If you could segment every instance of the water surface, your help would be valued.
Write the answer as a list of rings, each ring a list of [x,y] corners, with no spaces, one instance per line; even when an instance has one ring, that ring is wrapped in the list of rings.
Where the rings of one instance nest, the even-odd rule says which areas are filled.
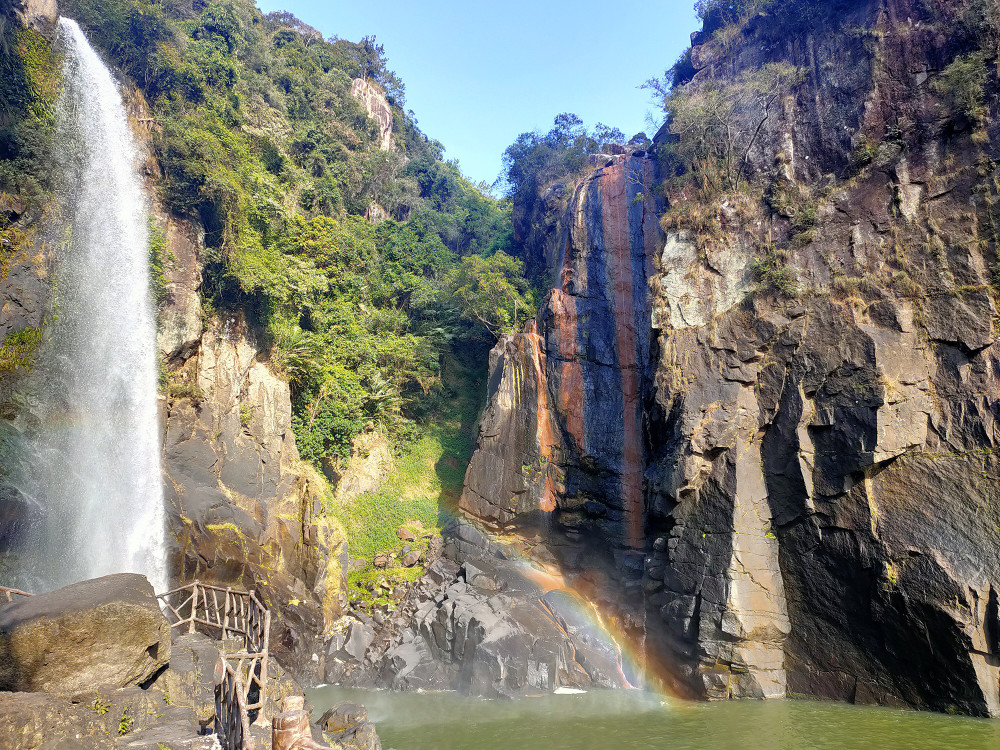
[[[366,705],[385,748],[402,750],[587,750],[600,748],[638,750],[995,750],[1000,747],[1000,722],[929,713],[811,701],[749,701],[707,704],[678,701],[635,691],[596,691],[581,695],[550,695],[513,701],[486,701],[445,693],[432,694],[372,692],[326,687],[307,691],[317,716],[336,701],[351,700]]]

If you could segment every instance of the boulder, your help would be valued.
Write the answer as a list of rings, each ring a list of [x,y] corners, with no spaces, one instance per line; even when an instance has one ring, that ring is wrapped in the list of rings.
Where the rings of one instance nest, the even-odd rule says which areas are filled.
[[[217,642],[200,633],[180,635],[172,644],[169,667],[156,681],[155,686],[168,695],[171,705],[186,707],[193,711],[202,727],[210,727],[215,715],[215,686],[213,677],[220,659]]]
[[[9,691],[44,692],[72,695],[100,686],[125,687],[145,682],[168,664],[170,657],[170,629],[157,604],[151,584],[144,576],[133,574],[113,574],[0,606],[0,689]]]
[[[408,542],[412,542],[416,541],[417,537],[416,533],[411,529],[402,526],[397,529],[396,534],[399,539]]]
[[[369,722],[367,711],[363,705],[347,702],[343,702],[334,706],[323,714],[320,720],[320,725],[326,737],[344,750],[381,750],[381,744],[376,733],[374,725]]]
[[[374,629],[369,626],[358,622],[351,624],[347,634],[347,638],[345,643],[338,655],[341,659],[351,659],[360,661],[364,656],[375,637]]]

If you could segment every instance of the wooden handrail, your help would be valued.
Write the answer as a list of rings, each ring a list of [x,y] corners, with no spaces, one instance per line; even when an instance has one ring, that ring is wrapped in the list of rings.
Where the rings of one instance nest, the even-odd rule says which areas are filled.
[[[4,595],[8,603],[14,601],[14,596],[27,597],[31,597],[33,594],[17,589],[0,586],[0,595]]]
[[[249,714],[263,709],[266,699],[270,612],[260,601],[253,591],[242,591],[206,584],[195,581],[157,596],[173,619],[172,628],[187,628],[188,633],[196,632],[196,627],[218,631],[221,644],[220,654],[224,668],[217,698],[216,730],[225,750],[250,750]],[[227,644],[234,635],[243,641],[243,648],[239,650],[228,648]],[[183,598],[176,606],[169,601],[179,595]],[[257,699],[251,704],[250,694],[256,687]]]

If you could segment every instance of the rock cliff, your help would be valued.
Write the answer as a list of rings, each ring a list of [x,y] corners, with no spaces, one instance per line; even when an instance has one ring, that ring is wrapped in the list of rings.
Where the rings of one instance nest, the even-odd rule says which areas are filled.
[[[393,117],[392,109],[383,93],[378,87],[366,80],[357,78],[352,81],[351,94],[359,99],[378,127],[378,140],[379,148],[383,151],[389,151],[392,147]]]
[[[191,220],[162,217],[166,224],[164,256],[168,295],[161,310],[159,340],[168,374],[162,408],[164,464],[171,544],[170,568],[179,584],[197,578],[259,591],[275,613],[277,655],[291,668],[308,677],[317,667],[313,655],[317,638],[340,614],[341,573],[337,556],[344,539],[341,527],[322,513],[323,481],[299,460],[291,428],[291,404],[288,383],[272,372],[256,335],[239,312],[216,314],[203,327],[199,289],[203,234]]]
[[[544,528],[545,543],[580,587],[591,587],[644,647],[649,667],[680,691],[713,698],[797,694],[997,716],[1000,654],[997,458],[1000,350],[996,342],[995,117],[956,112],[940,82],[952,63],[975,46],[968,29],[975,2],[936,6],[903,0],[832,3],[792,29],[763,14],[748,20],[729,43],[708,27],[692,50],[692,91],[782,61],[803,72],[802,82],[786,93],[747,151],[748,203],[730,198],[695,206],[673,180],[665,186],[671,202],[661,235],[651,198],[652,160],[620,156],[573,187],[549,186],[538,205],[568,204],[559,221],[525,217],[544,230],[528,235],[528,253],[545,259],[555,282],[540,314],[523,333],[502,340],[492,356],[489,396],[461,507],[497,528]],[[984,102],[993,102],[997,79],[990,68]]]

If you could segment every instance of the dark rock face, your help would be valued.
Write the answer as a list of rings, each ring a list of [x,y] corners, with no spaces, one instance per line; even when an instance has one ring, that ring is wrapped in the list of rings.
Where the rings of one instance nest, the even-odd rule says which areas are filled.
[[[776,179],[780,188],[814,190],[815,225],[798,239],[788,262],[800,285],[798,300],[760,293],[754,277],[755,233],[731,206],[717,206],[724,240],[683,230],[637,235],[637,221],[615,212],[612,194],[599,189],[606,167],[572,190],[564,185],[547,187],[540,203],[550,215],[559,196],[573,196],[561,222],[535,221],[529,252],[545,260],[556,281],[540,315],[525,333],[501,341],[493,355],[488,403],[462,501],[463,509],[496,527],[540,534],[569,581],[592,593],[644,647],[649,668],[681,692],[712,698],[807,695],[987,715],[1000,715],[997,589],[1000,585],[1000,505],[996,486],[1000,368],[991,264],[997,261],[991,226],[996,135],[991,129],[972,136],[969,122],[943,108],[929,83],[956,55],[947,20],[954,11],[910,2],[845,1],[810,28],[778,31],[762,18],[752,21],[732,48],[696,47],[696,82],[785,59],[810,71],[802,88],[766,124],[749,157],[751,172]],[[645,267],[648,292],[635,283],[632,297],[602,293],[593,269],[615,265],[614,234],[630,236],[635,273]],[[636,390],[628,387],[619,324],[634,308]],[[774,208],[765,218],[775,240],[785,242],[797,231],[790,218]],[[630,501],[627,449],[638,456],[641,499]],[[855,149],[881,140],[870,165],[857,168]],[[627,393],[637,393],[634,429],[619,407]],[[453,543],[465,552],[483,542],[471,537]],[[591,199],[611,203],[600,209],[577,211]],[[868,43],[849,30],[867,28]],[[590,316],[579,326],[581,304]]]
[[[76,584],[51,592],[20,600],[0,606],[0,690],[31,692],[42,691],[69,696],[99,686],[125,687],[145,681],[166,665],[170,657],[170,627],[160,611],[151,586],[144,576],[133,574],[116,574]]]

